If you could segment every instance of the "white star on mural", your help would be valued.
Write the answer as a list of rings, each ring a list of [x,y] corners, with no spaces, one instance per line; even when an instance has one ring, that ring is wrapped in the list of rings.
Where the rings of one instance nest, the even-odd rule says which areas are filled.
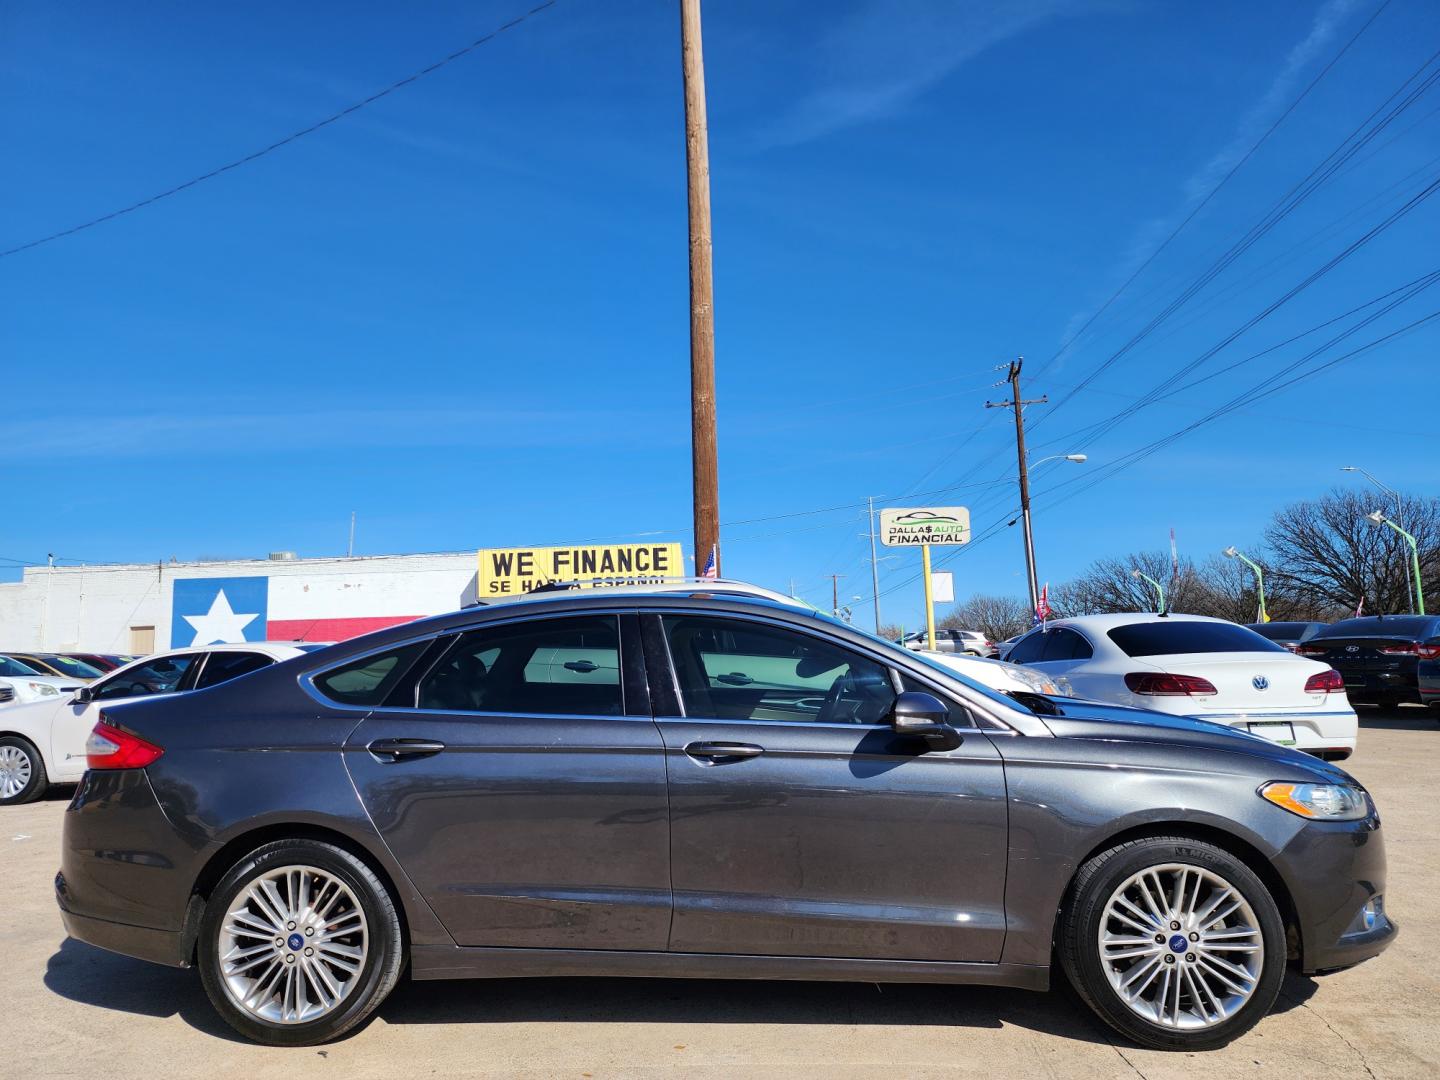
[[[190,646],[200,646],[216,643],[244,642],[244,628],[258,617],[258,612],[253,614],[241,614],[234,612],[222,588],[217,594],[208,612],[204,615],[182,616],[196,631]]]

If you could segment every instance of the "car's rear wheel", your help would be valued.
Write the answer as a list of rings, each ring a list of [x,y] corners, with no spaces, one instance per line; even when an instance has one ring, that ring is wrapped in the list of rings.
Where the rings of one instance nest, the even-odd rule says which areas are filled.
[[[1121,844],[1089,860],[1078,873],[1061,922],[1059,948],[1062,965],[1077,991],[1103,1020],[1134,1042],[1157,1049],[1195,1051],[1222,1047],[1254,1026],[1270,1010],[1283,980],[1286,951],[1283,924],[1277,904],[1263,882],[1240,860],[1217,846],[1181,837],[1154,837]]]
[[[49,786],[43,759],[35,747],[27,740],[18,736],[0,736],[0,806],[23,804],[39,798]]]
[[[201,978],[213,1006],[234,1029],[257,1042],[286,1046],[311,1045],[336,1039],[358,1025],[386,998],[397,980],[403,963],[403,942],[399,916],[389,892],[365,863],[340,847],[313,840],[285,840],[269,843],[244,858],[225,875],[207,902],[197,947]]]

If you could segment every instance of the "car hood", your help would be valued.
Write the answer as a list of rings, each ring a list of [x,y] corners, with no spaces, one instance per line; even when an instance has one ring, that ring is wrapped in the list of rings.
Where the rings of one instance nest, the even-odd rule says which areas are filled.
[[[1039,718],[1057,737],[1146,742],[1189,747],[1217,749],[1306,770],[1315,776],[1317,782],[1356,783],[1342,768],[1302,752],[1218,723],[1112,704],[1072,698],[1047,697],[1057,707],[1058,715],[1043,715]]]
[[[75,678],[66,676],[40,675],[16,675],[0,677],[6,682],[25,683],[32,683],[54,687],[61,691],[73,691],[87,684],[90,680]]]

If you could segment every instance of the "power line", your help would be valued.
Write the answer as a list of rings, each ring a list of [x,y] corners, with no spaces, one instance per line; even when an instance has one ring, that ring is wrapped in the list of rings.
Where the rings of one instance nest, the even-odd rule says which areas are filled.
[[[304,137],[314,133],[433,73],[518,26],[537,14],[555,5],[559,0],[546,1],[437,61],[365,98],[317,122],[290,134],[258,150],[147,198],[80,224],[0,252],[0,258],[11,256],[83,231],[139,210],[255,161]]]

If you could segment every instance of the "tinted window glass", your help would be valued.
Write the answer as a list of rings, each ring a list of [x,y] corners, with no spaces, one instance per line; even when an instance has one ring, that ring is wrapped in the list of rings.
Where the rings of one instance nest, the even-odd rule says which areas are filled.
[[[1288,652],[1284,648],[1239,625],[1220,622],[1176,621],[1157,621],[1117,627],[1109,631],[1109,638],[1130,657],[1177,654],[1232,652]]]
[[[1406,637],[1420,639],[1435,635],[1438,620],[1425,616],[1388,616],[1383,618],[1367,617],[1348,619],[1322,628],[1311,639],[1378,636],[1376,637]]]
[[[0,675],[13,676],[38,675],[42,673],[39,669],[8,657],[0,657]]]
[[[205,664],[196,683],[197,689],[216,685],[271,665],[274,661],[268,656],[256,653],[232,651],[218,651],[211,654]]]
[[[94,700],[105,700],[170,693],[176,691],[183,677],[197,659],[197,654],[186,654],[159,658],[131,667],[99,684],[94,693]]]
[[[541,620],[472,631],[462,635],[420,682],[417,694],[418,708],[450,711],[550,715],[611,716],[623,713],[620,676],[618,622],[614,615]]]
[[[1055,628],[1043,632],[1042,661],[1063,661],[1089,659],[1094,652],[1087,641],[1075,631],[1065,628]]]
[[[1005,658],[1007,662],[1020,664],[1037,662],[1040,658],[1043,645],[1043,638],[1041,632],[1035,631],[1024,637],[1013,646],[1007,654]]]
[[[663,622],[687,716],[715,719],[868,724],[882,723],[889,714],[896,696],[888,667],[820,639],[785,628],[740,620],[698,616],[665,616]]]
[[[393,687],[402,679],[429,642],[421,641],[400,647],[390,651],[368,655],[335,668],[315,678],[314,685],[324,695],[342,704],[363,706],[380,704]]]

